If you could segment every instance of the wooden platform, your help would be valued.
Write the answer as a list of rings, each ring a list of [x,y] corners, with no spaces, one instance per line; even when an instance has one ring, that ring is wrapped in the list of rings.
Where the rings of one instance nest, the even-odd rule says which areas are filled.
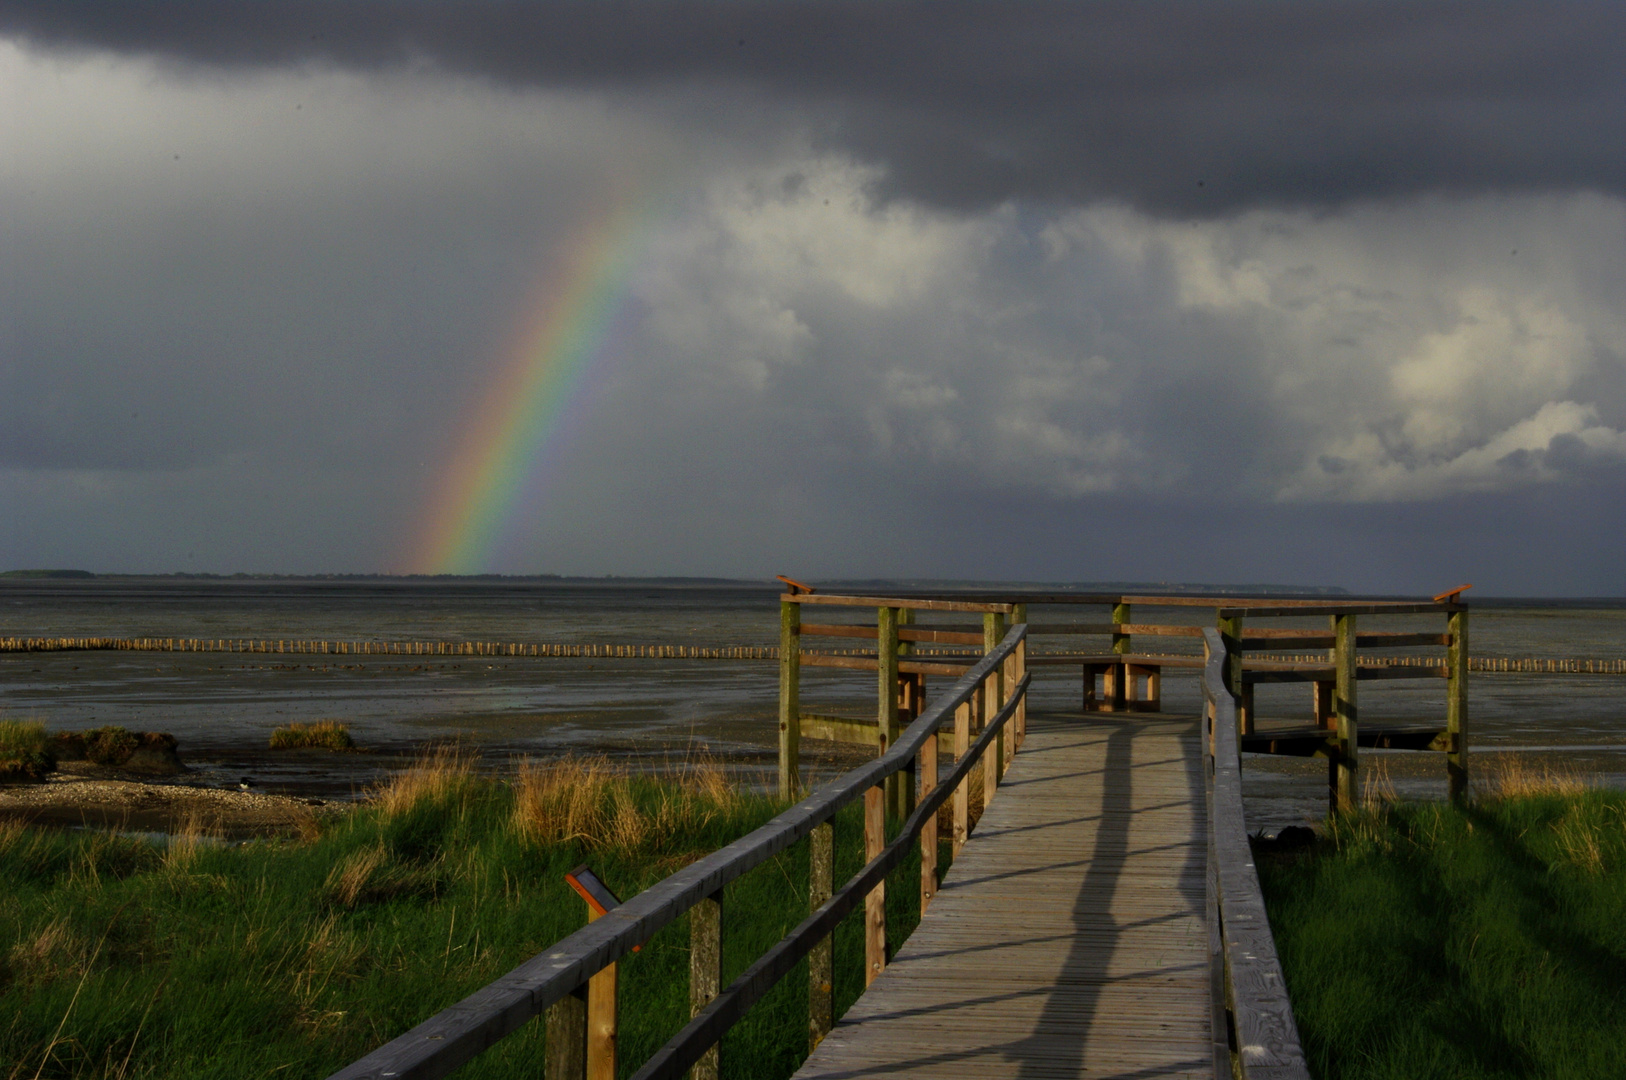
[[[1206,859],[1202,759],[1197,720],[1151,714],[1029,715],[1027,740],[990,810],[957,860],[926,917],[892,963],[807,1060],[797,1077],[836,1078],[903,1075],[942,1077],[1213,1077],[1214,1067],[1208,933],[1204,920]]]

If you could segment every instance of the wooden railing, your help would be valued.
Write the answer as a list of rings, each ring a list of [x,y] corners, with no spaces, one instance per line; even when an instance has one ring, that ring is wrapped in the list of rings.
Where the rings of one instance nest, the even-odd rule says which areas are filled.
[[[1026,623],[1025,605],[944,599],[883,597],[791,591],[781,595],[781,633],[779,651],[779,792],[788,799],[800,792],[800,740],[803,734],[871,745],[882,755],[896,742],[905,724],[918,717],[925,697],[925,676],[962,676],[977,657],[967,650],[993,651],[1005,635],[1008,624]],[[876,672],[878,703],[875,722],[849,717],[805,713],[800,703],[803,667]],[[844,608],[873,608],[877,614],[874,627],[850,623],[814,623],[803,620],[804,605]],[[906,774],[897,774],[887,782],[886,812],[899,818],[913,811],[915,793]],[[1026,637],[991,678],[988,692],[999,698],[1001,681],[1012,685],[1026,673]],[[873,641],[872,645],[855,656],[803,649],[804,637]],[[981,627],[921,627],[913,621],[923,613],[981,613]],[[1012,739],[997,746],[1003,762],[1025,735],[1025,705],[1019,704]],[[912,651],[920,644],[959,646],[961,654],[950,657],[916,657]]]
[[[1002,671],[1025,641],[1026,625],[1016,624],[940,698],[935,698],[882,754],[798,802],[761,828],[667,877],[515,969],[333,1075],[332,1080],[426,1079],[444,1076],[544,1012],[549,1012],[548,1037],[576,1044],[548,1047],[549,1062],[569,1061],[576,1076],[582,1075],[588,1029],[614,1031],[614,1018],[592,1017],[573,1004],[590,980],[682,916],[698,909],[706,916],[691,919],[691,933],[706,946],[691,951],[692,1020],[635,1073],[636,1080],[675,1079],[694,1067],[696,1076],[716,1077],[714,1048],[724,1033],[806,956],[810,959],[810,1034],[815,1045],[834,1023],[831,931],[862,902],[865,910],[866,986],[886,965],[884,880],[918,842],[921,852],[921,913],[937,892],[938,810],[952,798],[956,851],[969,829],[971,774],[980,763],[985,806],[994,794],[1006,763],[1002,734],[1025,700],[1028,677],[1001,683]],[[810,839],[810,915],[719,993],[719,906],[725,886],[803,839]],[[867,864],[838,890],[832,890],[833,815],[863,797]],[[886,842],[883,787],[887,779],[919,765],[919,798],[895,838]],[[960,753],[952,771],[939,782],[937,729],[952,717]],[[601,1050],[593,1074],[616,1075],[612,1041],[607,1066]],[[572,1022],[555,1024],[555,1008]]]
[[[1201,679],[1205,702],[1208,847],[1208,922],[1215,1009],[1215,1077],[1238,1076],[1246,1080],[1308,1080],[1309,1076],[1252,857],[1243,813],[1237,707],[1228,676],[1232,657],[1217,629],[1203,630],[1206,660]]]

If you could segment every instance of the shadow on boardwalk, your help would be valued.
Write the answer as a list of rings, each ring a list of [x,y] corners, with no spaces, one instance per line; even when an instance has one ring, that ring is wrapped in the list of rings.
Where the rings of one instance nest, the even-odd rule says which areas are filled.
[[[1209,980],[1204,905],[1203,780],[1194,719],[1075,715],[1032,716],[1027,744],[922,923],[890,967],[809,1059],[798,1076],[827,1078],[911,1074],[940,1077],[1193,1076],[1211,1073]]]

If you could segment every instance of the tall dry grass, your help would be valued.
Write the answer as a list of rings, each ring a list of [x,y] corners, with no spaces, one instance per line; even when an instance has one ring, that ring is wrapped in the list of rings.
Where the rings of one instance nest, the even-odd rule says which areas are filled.
[[[1487,798],[1498,799],[1550,796],[1572,797],[1580,794],[1594,786],[1579,770],[1567,765],[1554,766],[1551,762],[1532,763],[1519,756],[1506,755],[1499,758],[1491,768],[1484,791]]]
[[[447,805],[463,801],[472,791],[476,782],[476,756],[456,743],[434,748],[414,761],[409,767],[393,775],[373,790],[374,803],[385,818],[396,817],[407,813],[424,803]]]
[[[537,845],[575,840],[590,848],[638,849],[665,846],[679,838],[701,832],[718,819],[741,808],[744,799],[717,762],[704,758],[688,760],[657,784],[602,757],[571,757],[538,763],[527,759],[520,763],[514,783],[513,829],[523,840]]]

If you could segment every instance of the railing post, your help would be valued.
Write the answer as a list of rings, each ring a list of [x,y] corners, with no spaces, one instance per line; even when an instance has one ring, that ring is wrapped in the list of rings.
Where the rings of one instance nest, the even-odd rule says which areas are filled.
[[[799,744],[801,723],[799,697],[800,604],[782,600],[781,607],[779,724],[779,795],[781,799],[795,799],[799,794]]]
[[[1243,679],[1243,668],[1244,654],[1242,642],[1243,620],[1241,616],[1219,618],[1218,628],[1226,648],[1226,687],[1237,703],[1238,723],[1238,734],[1250,733],[1252,724],[1252,717],[1244,707],[1246,697]]]
[[[865,902],[865,984],[867,988],[884,969],[887,962],[886,949],[885,882],[883,878],[867,895]],[[885,846],[885,810],[883,789],[877,785],[865,791],[864,811],[866,864],[879,856]]]
[[[616,1059],[618,1028],[617,1001],[618,979],[617,964],[610,964],[589,978],[587,993],[586,1080],[616,1080]],[[600,916],[590,910],[589,921],[594,921]]]
[[[1001,662],[1001,674],[1002,684],[999,704],[1002,709],[1013,693],[1019,678],[1017,671],[1017,657],[1014,651]],[[1002,751],[1000,770],[1001,777],[1008,768],[1017,748],[1017,738],[1014,726],[1015,716],[1000,731],[999,742]],[[1000,630],[1002,640],[1008,625],[1002,618]]]
[[[885,754],[896,742],[901,732],[898,702],[899,687],[898,654],[898,610],[884,606],[877,609],[877,648],[878,694],[877,755]],[[903,818],[903,774],[900,770],[885,779],[886,812],[895,817]]]
[[[1132,677],[1125,662],[1119,660],[1111,670],[1110,686],[1106,688],[1110,711],[1124,711],[1128,706],[1128,698],[1133,695],[1129,684]],[[1112,635],[1112,653],[1125,656],[1132,652],[1132,635],[1115,631]],[[1111,621],[1115,627],[1131,622],[1131,605],[1120,601],[1113,606]]]
[[[1461,802],[1466,798],[1469,789],[1467,729],[1468,713],[1468,695],[1467,686],[1469,651],[1468,611],[1464,608],[1450,614],[1447,628],[1451,638],[1447,654],[1447,727],[1451,745],[1447,757],[1448,795],[1454,802]]]
[[[1357,743],[1357,687],[1356,616],[1352,614],[1336,615],[1334,654],[1335,679],[1334,704],[1337,725],[1336,776],[1333,795],[1334,810],[1352,811],[1359,803]]]
[[[690,985],[691,1019],[699,1014],[718,994],[721,988],[721,891],[699,901],[690,911]],[[719,1080],[719,1044],[713,1044],[690,1070],[690,1080]]]
[[[924,705],[924,676],[919,674],[900,674],[898,680],[899,718],[896,725],[899,733],[921,715]],[[916,802],[916,779],[913,771],[904,771],[898,775],[902,791],[901,818],[913,812]],[[913,609],[903,608],[897,611],[899,629],[915,624],[916,613]],[[904,641],[900,638],[897,648],[897,654],[900,659],[911,655],[915,650],[912,643]]]
[[[920,888],[920,914],[925,914],[937,889],[938,819],[935,813],[923,822],[919,838],[921,861]],[[937,786],[938,766],[938,736],[934,731],[921,745],[918,757],[919,769],[919,797],[924,800]]]
[[[1025,695],[1018,704],[1017,711],[1013,718],[1015,747],[1019,748],[1025,740],[1026,718],[1027,718],[1026,699]],[[1027,640],[1025,636],[1019,644],[1014,657],[1014,679],[1018,682],[1026,674]],[[1013,624],[1024,624],[1028,621],[1027,604],[1015,604],[1010,618]]]
[[[952,853],[957,858],[966,841],[970,830],[969,797],[971,779],[969,772],[959,783],[952,796]],[[954,750],[956,763],[964,759],[970,748],[974,703],[980,695],[974,692],[972,699],[958,706],[954,718]]]
[[[984,807],[986,812],[1003,771],[1005,759],[1005,733],[1002,727],[984,757],[985,796]],[[997,666],[988,676],[984,684],[985,700],[983,712],[984,722],[997,715],[1004,702],[1003,696],[1004,686],[1001,669]],[[985,612],[984,617],[984,656],[996,649],[1005,632],[1003,615],[998,612]]]
[[[582,1080],[586,1075],[587,1011],[586,988],[582,987],[561,999],[547,1009],[545,1023],[544,1080]]]
[[[833,939],[827,935],[809,952],[809,1050],[814,1049],[833,1027]],[[814,911],[830,900],[833,892],[833,825],[827,821],[816,826],[810,836],[810,911]]]

